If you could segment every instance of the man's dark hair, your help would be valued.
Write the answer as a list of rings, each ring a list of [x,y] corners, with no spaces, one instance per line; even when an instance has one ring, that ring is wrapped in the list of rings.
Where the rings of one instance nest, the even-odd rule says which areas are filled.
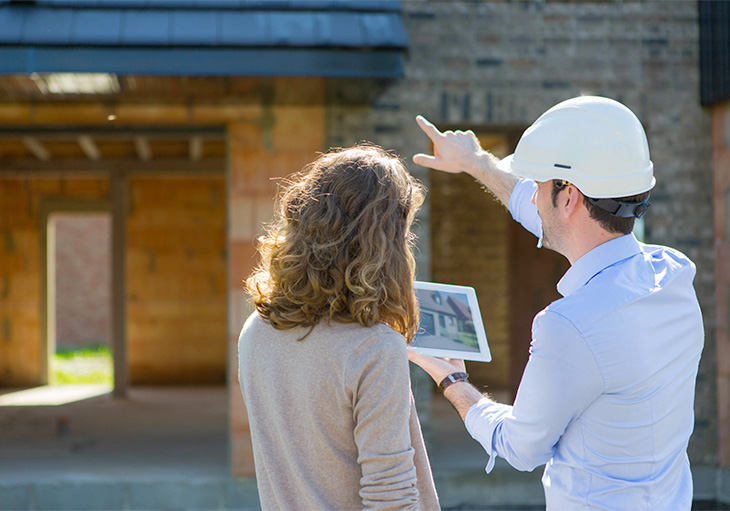
[[[625,218],[615,216],[607,211],[592,203],[584,196],[583,201],[589,213],[590,218],[594,219],[600,224],[602,228],[611,233],[628,234],[633,231],[635,221],[635,217]],[[567,185],[564,180],[553,180],[552,199],[553,205],[557,208],[557,197],[559,193]],[[626,197],[614,198],[616,201],[641,203],[648,199],[650,192],[645,192],[641,194]]]

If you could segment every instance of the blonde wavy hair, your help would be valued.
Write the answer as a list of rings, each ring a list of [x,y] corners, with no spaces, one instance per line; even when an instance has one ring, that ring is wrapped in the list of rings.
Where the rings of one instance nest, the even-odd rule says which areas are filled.
[[[356,322],[368,328],[382,322],[404,335],[409,344],[418,329],[419,310],[414,291],[415,263],[413,248],[415,237],[410,229],[416,213],[424,201],[424,187],[408,173],[400,159],[378,146],[362,143],[346,149],[335,149],[323,154],[285,181],[277,202],[274,219],[265,236],[259,238],[260,265],[245,282],[258,313],[275,328],[310,327],[310,331],[322,320],[350,323]]]

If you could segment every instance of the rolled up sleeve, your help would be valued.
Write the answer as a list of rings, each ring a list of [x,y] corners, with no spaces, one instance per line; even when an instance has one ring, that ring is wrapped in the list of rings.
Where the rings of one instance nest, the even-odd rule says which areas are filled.
[[[536,186],[536,182],[528,179],[521,179],[514,188],[508,202],[508,208],[513,218],[523,226],[523,227],[540,239],[542,235],[542,222],[538,214],[536,206],[532,203],[532,199]]]
[[[474,439],[480,443],[489,456],[489,460],[486,469],[487,474],[491,472],[495,463],[495,458],[498,454],[495,448],[494,436],[497,429],[502,423],[505,417],[511,413],[512,406],[496,403],[484,398],[470,407],[465,418],[465,425],[467,430]]]
[[[464,421],[471,436],[481,444],[490,457],[486,470],[490,472],[493,468],[495,455],[502,457],[518,470],[528,471],[548,462],[553,455],[556,445],[570,423],[574,420],[600,395],[604,388],[603,378],[593,354],[580,334],[568,320],[557,314],[543,311],[535,320],[529,359],[513,406],[499,404],[483,399],[471,407]]]

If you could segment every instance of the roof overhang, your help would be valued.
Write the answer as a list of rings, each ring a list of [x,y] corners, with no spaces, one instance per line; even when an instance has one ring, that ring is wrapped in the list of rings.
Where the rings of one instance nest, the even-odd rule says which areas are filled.
[[[9,74],[52,73],[61,72],[166,75],[375,77],[388,78],[403,76],[404,54],[408,44],[398,0],[247,0],[146,0],[50,0],[20,3],[9,0],[0,0],[0,73]]]
[[[396,50],[369,51],[365,50],[318,48],[127,48],[51,47],[0,47],[0,74],[55,73],[59,72],[158,75],[227,76],[302,76],[395,78],[403,76],[403,52]]]

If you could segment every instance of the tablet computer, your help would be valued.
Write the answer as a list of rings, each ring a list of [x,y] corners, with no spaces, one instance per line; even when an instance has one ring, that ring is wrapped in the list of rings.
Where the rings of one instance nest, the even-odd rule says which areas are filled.
[[[475,291],[472,287],[417,281],[414,284],[415,293],[420,307],[420,323],[416,336],[408,348],[423,354],[438,357],[487,362],[492,361]]]

